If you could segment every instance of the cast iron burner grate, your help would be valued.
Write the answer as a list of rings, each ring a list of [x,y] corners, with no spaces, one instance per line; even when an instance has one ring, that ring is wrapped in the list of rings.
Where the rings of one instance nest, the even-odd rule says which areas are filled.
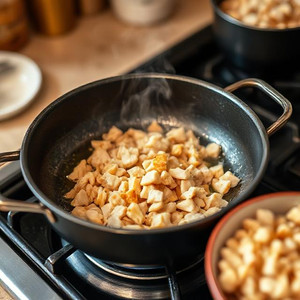
[[[167,279],[168,277],[164,266],[144,266],[124,264],[108,263],[101,260],[93,257],[89,255],[85,254],[86,257],[94,264],[98,267],[107,272],[114,275],[118,276],[122,278],[138,280],[152,280]],[[202,256],[201,259],[190,265],[180,269],[180,270],[176,271],[176,276],[182,273],[186,273],[191,270],[197,268],[201,268],[201,272],[203,272],[203,264],[204,256]],[[205,282],[203,280],[202,284]]]

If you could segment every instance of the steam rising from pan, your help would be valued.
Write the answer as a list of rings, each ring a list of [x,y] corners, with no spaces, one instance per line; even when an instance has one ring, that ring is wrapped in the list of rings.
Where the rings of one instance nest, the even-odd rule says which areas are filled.
[[[145,130],[152,120],[156,120],[167,129],[174,126],[178,126],[181,124],[174,115],[174,111],[176,111],[175,105],[171,98],[172,98],[172,89],[166,79],[162,78],[149,78],[145,86],[145,79],[140,79],[138,78],[133,81],[131,81],[129,86],[123,86],[121,90],[122,94],[126,88],[126,94],[130,95],[128,98],[123,100],[120,115],[120,122],[123,127],[136,127],[137,123],[140,124],[141,128]],[[168,61],[162,58],[153,64],[137,70],[136,73],[158,73],[175,74],[175,69]],[[144,89],[141,89],[140,85],[144,85]]]

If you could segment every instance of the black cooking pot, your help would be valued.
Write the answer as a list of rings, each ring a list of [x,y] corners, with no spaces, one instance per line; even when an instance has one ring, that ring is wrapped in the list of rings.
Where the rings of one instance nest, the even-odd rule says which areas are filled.
[[[274,29],[260,28],[247,25],[232,17],[222,11],[219,6],[223,0],[211,0],[214,12],[214,16],[213,29],[216,40],[220,48],[224,53],[227,59],[236,66],[245,70],[258,73],[279,73],[285,70],[294,70],[300,66],[300,61],[299,57],[300,49],[300,27],[284,29]]]
[[[206,239],[213,225],[224,213],[245,199],[254,189],[260,181],[267,166],[269,151],[268,137],[282,126],[291,115],[292,107],[288,100],[264,82],[256,79],[249,79],[238,82],[224,89],[202,81],[181,76],[160,74],[135,74],[101,80],[79,87],[57,99],[42,111],[30,126],[24,138],[20,154],[21,169],[26,182],[40,203],[30,203],[9,200],[1,196],[0,209],[4,211],[15,210],[44,213],[59,235],[79,249],[97,258],[116,263],[146,265],[169,264],[181,265],[190,263],[200,256],[205,246]],[[116,125],[124,129],[129,127],[146,128],[154,118],[165,127],[182,126],[193,129],[199,136],[202,144],[212,141],[220,144],[225,155],[224,164],[225,169],[229,169],[241,179],[241,184],[229,194],[230,204],[215,215],[185,225],[153,230],[135,230],[111,228],[95,224],[71,215],[69,202],[63,196],[71,187],[66,177],[80,159],[87,157],[91,139],[100,138],[112,125]],[[284,113],[273,125],[266,130],[254,112],[237,97],[229,92],[242,87],[258,87],[283,107]],[[1,154],[0,162],[19,159],[19,152]]]

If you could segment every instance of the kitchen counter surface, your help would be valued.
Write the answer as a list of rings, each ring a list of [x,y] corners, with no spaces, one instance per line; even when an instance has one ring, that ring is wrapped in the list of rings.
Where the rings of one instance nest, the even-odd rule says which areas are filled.
[[[177,8],[173,15],[165,21],[155,26],[143,27],[136,27],[122,23],[113,14],[109,7],[95,16],[80,17],[76,27],[70,32],[62,36],[54,37],[49,37],[36,34],[32,34],[28,43],[20,52],[31,58],[40,66],[43,76],[43,83],[40,92],[34,101],[27,109],[11,119],[0,121],[0,152],[17,150],[20,146],[25,132],[31,122],[42,109],[62,94],[80,85],[99,79],[124,73],[173,45],[211,22],[212,18],[212,13],[209,0],[178,0]]]
[[[36,98],[28,108],[16,116],[4,121],[0,121],[0,152],[11,151],[19,149],[24,135],[29,125],[41,110],[62,94],[80,85],[96,80],[125,73],[175,44],[208,24],[212,21],[212,13],[209,0],[178,0],[177,8],[173,15],[165,21],[154,26],[144,27],[136,27],[123,23],[117,19],[109,8],[94,16],[80,17],[75,28],[70,32],[62,36],[54,37],[48,37],[33,33],[26,46],[19,52],[31,58],[40,66],[43,76],[43,83],[40,91]],[[0,280],[0,300],[6,300],[11,299],[1,287],[1,278]]]

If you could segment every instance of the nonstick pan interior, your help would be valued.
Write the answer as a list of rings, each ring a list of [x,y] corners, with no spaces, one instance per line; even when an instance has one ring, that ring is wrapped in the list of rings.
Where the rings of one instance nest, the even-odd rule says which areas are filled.
[[[224,155],[224,165],[226,170],[230,170],[242,179],[240,186],[235,189],[226,197],[238,202],[251,192],[264,171],[268,152],[268,142],[264,129],[254,113],[236,98],[220,89],[206,83],[178,76],[152,75],[133,75],[122,78],[118,78],[95,82],[77,89],[63,96],[46,108],[32,124],[24,140],[22,152],[22,167],[37,192],[41,194],[41,201],[48,206],[58,206],[66,210],[70,210],[69,202],[63,198],[63,194],[71,188],[72,184],[65,178],[79,161],[88,156],[90,151],[90,140],[101,137],[102,133],[107,132],[113,124],[125,130],[130,127],[145,129],[154,118],[167,129],[176,126],[183,126],[188,129],[192,129],[199,137],[202,144],[212,141],[221,144]]]

